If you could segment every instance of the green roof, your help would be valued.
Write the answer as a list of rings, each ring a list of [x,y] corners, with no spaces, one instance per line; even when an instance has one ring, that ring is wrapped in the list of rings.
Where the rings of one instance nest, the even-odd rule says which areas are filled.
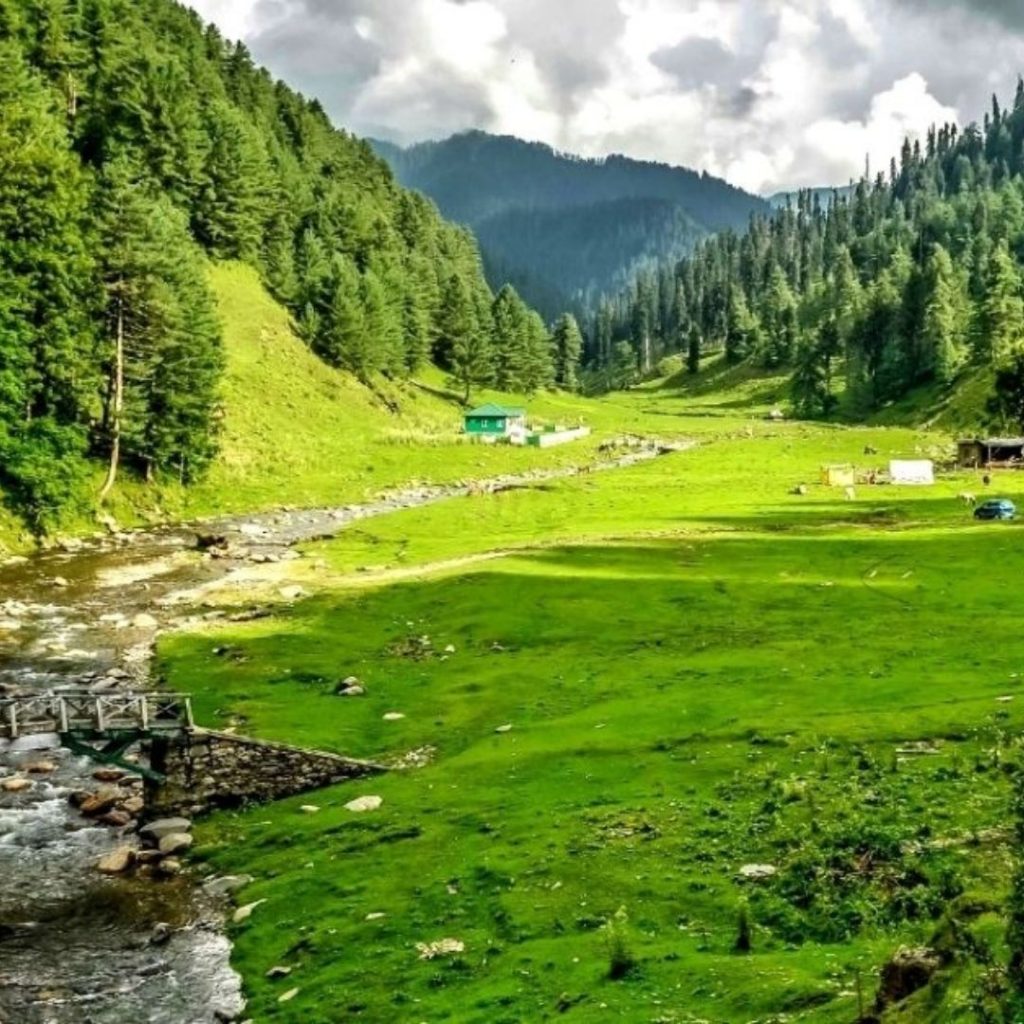
[[[525,416],[526,410],[522,408],[514,407],[505,407],[494,403],[490,403],[465,413],[466,417],[481,418],[506,417],[510,418]]]

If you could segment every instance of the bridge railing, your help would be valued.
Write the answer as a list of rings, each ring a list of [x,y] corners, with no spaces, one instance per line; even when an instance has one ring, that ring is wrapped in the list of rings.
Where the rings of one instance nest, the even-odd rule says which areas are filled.
[[[156,692],[103,694],[63,692],[56,694],[46,694],[0,699],[0,737],[11,739],[42,733],[83,734],[87,733],[106,734],[129,732],[180,732],[193,726],[191,700],[187,695]]]

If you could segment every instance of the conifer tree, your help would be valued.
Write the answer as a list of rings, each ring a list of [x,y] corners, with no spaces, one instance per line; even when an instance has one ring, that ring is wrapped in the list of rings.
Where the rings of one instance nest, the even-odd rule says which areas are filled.
[[[1020,274],[1011,257],[1005,241],[997,247],[990,258],[986,278],[985,295],[980,305],[978,317],[978,340],[980,353],[997,366],[1004,364],[1024,345],[1024,299],[1022,299]]]
[[[690,326],[687,337],[687,371],[692,375],[698,374],[700,370],[701,360],[702,340],[699,329],[695,323]]]
[[[129,456],[150,476],[155,469],[173,465],[184,482],[197,476],[214,452],[216,384],[222,367],[219,330],[201,266],[183,218],[164,198],[154,195],[135,167],[124,158],[109,164],[101,181],[102,199],[99,227],[100,267],[105,294],[106,376],[101,442],[108,452],[108,472],[99,497],[101,501],[109,495],[124,457]]]
[[[81,475],[85,418],[97,379],[93,309],[94,270],[88,250],[86,217],[90,196],[89,184],[67,146],[63,116],[40,78],[27,67],[16,45],[0,40],[0,484],[36,530],[44,529],[73,495]]]
[[[525,328],[526,356],[524,363],[522,386],[524,393],[531,395],[540,390],[553,386],[555,379],[555,370],[552,352],[552,340],[547,328],[539,314],[532,310],[527,313]]]
[[[444,309],[440,341],[447,355],[448,367],[452,384],[461,390],[463,403],[468,404],[473,388],[493,382],[494,376],[493,353],[488,333],[480,327],[472,295],[464,279],[454,274],[449,280],[444,293]]]
[[[492,315],[494,326],[495,383],[498,388],[506,391],[527,390],[524,385],[528,375],[527,366],[530,357],[527,318],[528,310],[512,286],[506,284],[495,297],[492,307]]]
[[[936,243],[925,269],[925,294],[921,334],[921,344],[927,364],[933,370],[936,380],[947,385],[955,378],[969,357],[969,349],[966,339],[966,295],[947,251]]]
[[[317,339],[316,350],[327,363],[346,369],[367,381],[376,368],[373,348],[368,339],[362,277],[352,261],[339,254],[334,261],[330,301],[323,318],[323,324]]]
[[[555,380],[559,387],[569,391],[575,391],[578,387],[578,373],[583,347],[583,339],[577,321],[572,314],[566,313],[557,321],[553,335],[553,344],[555,360]]]

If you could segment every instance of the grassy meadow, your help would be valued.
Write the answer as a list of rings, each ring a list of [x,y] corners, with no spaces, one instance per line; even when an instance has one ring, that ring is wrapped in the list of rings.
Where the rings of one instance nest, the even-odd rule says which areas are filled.
[[[860,487],[855,502],[816,484],[823,462],[883,465],[891,457],[949,453],[949,437],[897,428],[848,428],[764,422],[778,385],[713,368],[695,386],[655,385],[587,407],[603,431],[630,430],[698,441],[696,448],[629,469],[587,475],[362,521],[286,569],[314,595],[261,621],[166,637],[159,664],[170,685],[193,692],[201,723],[385,761],[426,749],[429,765],[202,822],[197,856],[202,870],[253,874],[238,902],[263,901],[233,934],[254,1021],[506,1024],[552,1020],[655,1022],[849,1022],[872,1007],[880,965],[901,945],[934,944],[952,952],[942,980],[885,1015],[888,1021],[966,1021],[984,973],[975,958],[952,958],[953,937],[969,934],[999,957],[1008,873],[1008,768],[1018,761],[1024,651],[1014,594],[1024,563],[1016,525],[975,526],[956,493],[984,489],[975,474],[949,476],[933,488]],[[426,960],[417,946],[455,938],[463,951]],[[336,683],[353,674],[367,685],[364,698],[335,697]],[[370,793],[384,798],[379,811],[353,815],[343,804]],[[992,492],[1024,500],[1024,481],[998,476]],[[761,882],[742,879],[745,865],[770,865],[776,873]],[[455,445],[419,452],[429,461],[459,452]],[[275,965],[292,968],[286,979],[266,977]]]

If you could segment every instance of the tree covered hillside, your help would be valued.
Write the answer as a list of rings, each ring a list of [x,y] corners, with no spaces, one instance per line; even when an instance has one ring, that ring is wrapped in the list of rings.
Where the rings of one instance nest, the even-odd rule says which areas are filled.
[[[602,311],[594,331],[597,360],[609,367],[621,362],[624,343],[635,366],[645,355],[686,350],[693,370],[705,352],[723,347],[729,360],[792,370],[794,404],[803,414],[828,416],[840,407],[857,416],[887,405],[925,384],[946,388],[968,372],[987,374],[993,396],[988,411],[993,418],[1019,427],[1024,418],[1024,287],[1020,268],[1024,258],[1024,83],[1020,83],[1013,109],[1003,110],[997,100],[983,122],[960,131],[954,124],[930,130],[925,145],[906,143],[888,172],[825,205],[818,194],[806,192],[770,216],[755,216],[747,232],[725,232],[702,243],[692,257],[639,278],[628,292]]]
[[[0,492],[40,530],[80,493],[90,458],[108,463],[107,493],[122,463],[147,476],[172,474],[186,483],[201,473],[217,452],[221,339],[203,257],[239,259],[257,268],[272,293],[293,311],[306,342],[321,358],[370,382],[378,372],[400,378],[435,357],[467,388],[504,368],[504,379],[526,389],[549,383],[555,371],[547,328],[511,293],[503,301],[515,314],[495,336],[493,302],[469,231],[444,222],[428,199],[402,189],[368,145],[332,127],[322,109],[255,67],[244,46],[232,44],[174,0],[0,0]]]
[[[546,145],[472,130],[439,142],[424,143],[405,149],[387,143],[373,142],[403,184],[428,194],[448,217],[472,227],[480,240],[492,284],[513,280],[530,302],[551,317],[565,308],[588,309],[602,293],[624,287],[640,268],[662,259],[675,260],[690,252],[701,237],[724,228],[742,229],[753,212],[767,212],[767,203],[705,173],[617,156],[595,161],[558,153]]]

